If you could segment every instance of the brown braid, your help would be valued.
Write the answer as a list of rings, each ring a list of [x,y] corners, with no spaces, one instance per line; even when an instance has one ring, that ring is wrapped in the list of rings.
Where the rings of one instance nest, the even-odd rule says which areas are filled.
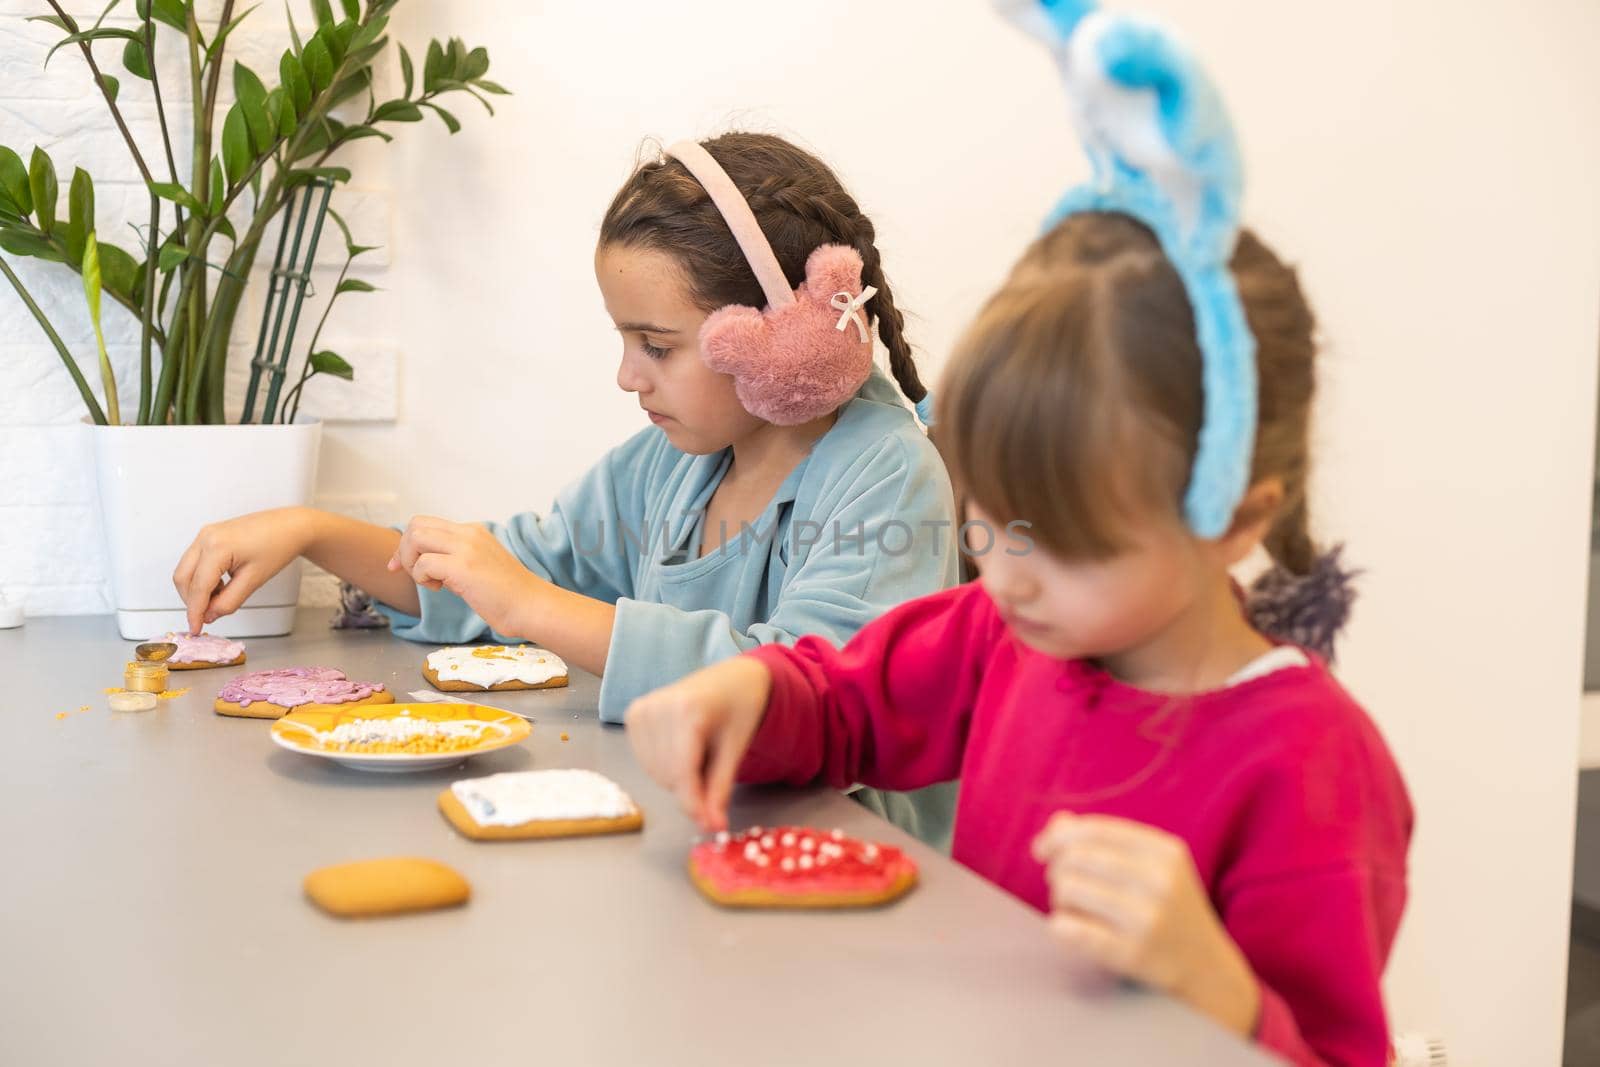
[[[876,246],[875,228],[831,170],[815,156],[775,136],[755,133],[729,133],[702,143],[748,201],[791,286],[798,288],[804,280],[806,259],[816,248],[829,243],[853,246],[863,260],[863,284],[877,289],[867,307],[888,353],[890,370],[905,395],[915,403],[927,395],[904,332],[904,317],[895,304]],[[767,301],[724,220],[700,184],[680,162],[660,155],[639,165],[615,197],[602,223],[600,242],[669,253],[681,263],[696,305],[707,311],[731,304],[762,307]]]

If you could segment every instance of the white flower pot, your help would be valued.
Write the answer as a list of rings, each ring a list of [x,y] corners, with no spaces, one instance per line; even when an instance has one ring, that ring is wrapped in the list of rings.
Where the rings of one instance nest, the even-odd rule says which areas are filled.
[[[187,627],[185,608],[171,578],[180,558],[204,524],[267,508],[309,504],[313,497],[322,423],[306,421],[288,425],[148,426],[91,426],[101,505],[119,631],[125,639],[144,640]],[[299,593],[300,565],[297,560],[256,591],[240,610],[208,626],[207,631],[232,638],[289,634]]]

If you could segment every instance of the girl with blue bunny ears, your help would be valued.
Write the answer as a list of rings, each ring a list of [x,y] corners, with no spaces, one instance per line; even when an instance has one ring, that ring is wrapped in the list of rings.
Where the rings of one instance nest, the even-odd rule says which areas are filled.
[[[1390,1046],[1380,983],[1404,905],[1412,812],[1406,788],[1379,731],[1326,667],[1350,594],[1334,554],[1319,555],[1307,533],[1308,426],[1314,388],[1314,321],[1293,271],[1237,222],[1239,157],[1218,99],[1187,52],[1153,24],[1057,3],[1022,10],[1060,59],[1094,168],[1092,183],[1071,193],[960,342],[938,396],[935,418],[958,486],[984,529],[1026,520],[1036,550],[979,553],[980,581],[907,603],[866,627],[842,649],[820,638],[761,648],[634,701],[626,717],[641,762],[709,832],[725,828],[734,782],[851,783],[906,790],[962,776],[952,855],[1047,915],[1049,932],[1070,956],[1167,992],[1294,1064],[1385,1064]],[[1245,597],[1229,571],[1263,544],[1278,566]]]

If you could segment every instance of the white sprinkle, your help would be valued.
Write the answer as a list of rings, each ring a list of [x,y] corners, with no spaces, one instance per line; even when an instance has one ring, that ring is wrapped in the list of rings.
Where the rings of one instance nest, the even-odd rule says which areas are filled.
[[[799,857],[799,867],[803,870],[808,870],[812,868],[814,864],[813,857],[807,853]]]
[[[816,846],[816,842],[811,837],[805,837],[800,842],[800,846],[803,852],[810,852],[814,850]]]
[[[792,872],[795,868],[795,860],[791,857],[784,857],[781,861],[780,866],[783,871],[788,872]]]
[[[726,845],[730,839],[730,834],[726,831],[720,831],[715,835],[714,839],[718,845]]]
[[[795,835],[791,832],[785,832],[780,840],[783,847],[788,848],[794,845],[796,840]]]
[[[750,827],[747,833],[750,836],[755,837],[759,836],[763,833],[763,829],[760,825]]]
[[[843,833],[841,829],[835,828],[831,830],[830,835],[834,841],[839,841],[843,839],[845,835]]]
[[[757,862],[763,858],[756,842],[752,841],[746,844],[743,855],[745,859],[753,862]]]
[[[772,834],[766,834],[761,839],[761,848],[769,850],[775,846],[775,840]]]
[[[763,854],[757,854],[754,861],[758,867],[764,867],[768,866],[770,861],[768,857]]]

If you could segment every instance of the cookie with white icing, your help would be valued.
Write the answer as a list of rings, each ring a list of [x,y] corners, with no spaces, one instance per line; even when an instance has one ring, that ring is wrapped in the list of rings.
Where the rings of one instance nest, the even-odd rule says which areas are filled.
[[[464,835],[477,841],[561,837],[638,831],[643,825],[643,813],[621,787],[601,774],[584,769],[556,769],[503,773],[455,782],[438,796],[440,811]]]
[[[541,689],[561,687],[568,685],[568,668],[562,659],[547,650],[530,645],[512,646],[472,646],[443,648],[429,654],[423,669],[424,678],[435,688],[447,692],[473,692]]]

